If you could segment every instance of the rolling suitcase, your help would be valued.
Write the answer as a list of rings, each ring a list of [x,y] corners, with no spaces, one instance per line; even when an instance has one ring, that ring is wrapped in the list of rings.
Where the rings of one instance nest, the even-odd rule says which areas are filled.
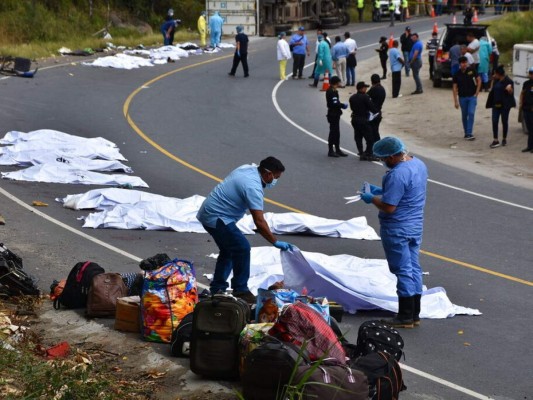
[[[197,304],[194,310],[190,354],[190,368],[194,373],[208,378],[225,379],[234,379],[239,377],[239,361],[238,346],[240,334],[250,317],[250,309],[247,302],[229,295],[220,294],[214,296],[209,300],[203,301]]]

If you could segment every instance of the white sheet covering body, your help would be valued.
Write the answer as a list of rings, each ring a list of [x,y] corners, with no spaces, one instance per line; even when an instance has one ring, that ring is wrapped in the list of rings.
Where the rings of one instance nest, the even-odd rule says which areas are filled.
[[[252,248],[251,259],[251,274],[249,282],[249,289],[256,294],[258,288],[266,288],[275,282],[283,280],[286,288],[292,288],[300,293],[305,286],[310,296],[324,296],[342,305],[346,311],[353,313],[360,310],[382,309],[394,312],[398,311],[398,303],[396,293],[396,277],[389,272],[386,260],[370,259],[364,259],[349,255],[340,255],[328,256],[320,253],[302,252],[298,250],[282,252],[270,246]],[[452,317],[459,314],[474,315],[480,315],[479,310],[459,306],[452,304],[442,286],[429,289],[424,287],[421,305],[421,318],[427,318],[438,319]]]
[[[96,189],[85,193],[67,196],[63,199],[58,199],[65,207],[75,209],[92,209],[103,210],[96,213],[92,213],[86,218],[83,226],[89,228],[144,229],[171,229],[181,232],[192,232],[205,233],[203,227],[196,219],[196,214],[205,198],[197,195],[184,199],[172,198],[133,190],[111,189]],[[328,219],[306,214],[290,213],[266,213],[265,218],[274,234],[310,233],[322,236],[372,240],[380,240],[378,236],[372,227],[368,225],[365,217],[354,218],[347,221]],[[247,215],[236,224],[244,234],[254,234],[255,225],[251,216]]]

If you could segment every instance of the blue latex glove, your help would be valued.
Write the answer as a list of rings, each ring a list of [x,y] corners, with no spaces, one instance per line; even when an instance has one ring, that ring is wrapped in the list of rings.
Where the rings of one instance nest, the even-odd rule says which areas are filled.
[[[372,184],[368,184],[368,185],[370,189],[370,193],[374,195],[382,195],[383,193],[383,191],[381,187]],[[367,182],[365,182],[361,187],[360,192],[364,193],[365,191],[365,184],[367,184]]]
[[[293,248],[294,247],[290,244],[286,242],[281,241],[277,241],[272,245],[277,248],[283,251],[292,250]]]
[[[342,108],[343,109],[347,109],[348,108],[348,104],[347,103],[343,103]]]
[[[372,193],[362,193],[361,195],[361,199],[366,203],[368,204],[372,203],[372,200],[374,196]]]
[[[240,51],[237,51],[236,53],[239,58],[240,56]]]

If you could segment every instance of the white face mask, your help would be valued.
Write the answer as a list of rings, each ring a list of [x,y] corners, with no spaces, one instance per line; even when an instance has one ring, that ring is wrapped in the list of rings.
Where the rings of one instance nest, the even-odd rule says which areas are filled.
[[[272,181],[272,182],[264,184],[267,185],[264,187],[269,188],[273,188],[277,183],[278,179],[274,178]]]

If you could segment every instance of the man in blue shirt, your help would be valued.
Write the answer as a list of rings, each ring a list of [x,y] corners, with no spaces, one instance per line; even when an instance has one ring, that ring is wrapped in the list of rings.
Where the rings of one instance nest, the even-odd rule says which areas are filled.
[[[233,276],[231,283],[234,296],[241,298],[251,304],[255,304],[255,296],[249,291],[248,282],[250,271],[250,244],[235,224],[244,216],[246,210],[250,211],[258,232],[268,241],[281,250],[288,250],[292,248],[290,244],[277,240],[270,230],[263,213],[264,189],[274,187],[277,181],[285,170],[283,164],[277,159],[273,157],[267,157],[258,165],[244,165],[231,172],[225,179],[214,188],[203,203],[197,214],[197,218],[212,237],[219,248],[219,254],[216,264],[214,277],[209,288],[213,294],[228,289],[227,279],[233,270]]]
[[[333,65],[336,71],[337,76],[340,78],[340,83],[339,87],[344,88],[347,82],[346,79],[346,63],[349,52],[348,48],[344,42],[343,43],[340,36],[335,36],[335,44],[331,51],[332,59],[334,63]]]
[[[307,37],[305,34],[305,30],[303,26],[298,29],[298,32],[291,37],[289,44],[293,54],[293,72],[292,79],[302,79],[304,64],[305,66],[305,57],[310,55]]]
[[[236,50],[235,50],[233,62],[231,70],[229,73],[230,76],[235,76],[236,71],[238,66],[241,61],[242,63],[244,73],[244,77],[249,77],[249,72],[247,60],[248,44],[249,40],[247,35],[243,32],[244,28],[242,25],[236,27],[237,34],[235,38],[236,42]]]
[[[386,257],[391,272],[397,276],[397,293],[399,300],[399,309],[396,317],[382,321],[397,328],[412,328],[420,325],[420,304],[422,292],[422,271],[419,261],[419,252],[422,239],[424,211],[428,173],[426,166],[422,161],[414,157],[408,156],[404,144],[400,139],[393,137],[386,137],[374,144],[373,151],[374,155],[382,159],[390,170],[385,174],[382,180],[382,187],[376,186],[364,183],[361,197],[366,204],[373,203],[379,210],[379,217],[381,228],[380,233]]]
[[[419,94],[423,93],[423,89],[419,74],[422,67],[422,61],[423,43],[419,39],[418,33],[414,33],[410,36],[413,42],[413,45],[410,51],[409,58],[409,65],[413,72],[413,76],[416,86],[416,90],[410,94]]]
[[[398,40],[394,40],[392,46],[392,47],[389,51],[389,58],[392,74],[392,97],[394,98],[401,97],[400,91],[401,83],[401,71],[405,63],[404,59],[402,58],[402,54],[398,48],[399,44]]]

